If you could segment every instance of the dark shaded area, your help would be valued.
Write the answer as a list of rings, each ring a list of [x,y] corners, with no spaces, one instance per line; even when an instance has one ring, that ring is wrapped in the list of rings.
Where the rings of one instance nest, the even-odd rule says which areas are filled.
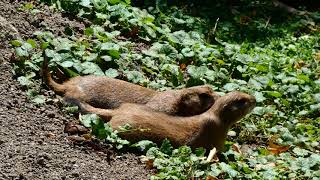
[[[282,0],[280,1],[288,5],[298,9],[300,8],[305,9],[308,11],[315,11],[320,10],[320,1],[316,0]]]
[[[168,12],[169,7],[178,7],[191,16],[205,18],[206,24],[199,28],[206,36],[209,43],[215,44],[217,37],[223,41],[230,42],[240,43],[244,41],[253,42],[266,41],[267,39],[284,37],[288,34],[293,34],[296,36],[300,36],[304,34],[312,34],[313,30],[313,23],[320,23],[320,15],[316,13],[312,14],[308,12],[302,15],[289,13],[285,8],[274,5],[273,1],[269,0],[249,1],[251,0],[206,0],[202,1],[190,0],[185,1],[173,0],[163,0],[158,3],[154,0],[148,1],[141,1],[133,0],[131,5],[146,8],[150,6],[158,7],[157,9],[169,16],[171,16],[179,13],[178,11]],[[298,12],[307,11],[319,10],[320,3],[315,1],[309,0],[305,1],[299,0],[290,1],[290,0],[279,1],[281,2],[288,3],[287,5],[293,8],[297,8]]]

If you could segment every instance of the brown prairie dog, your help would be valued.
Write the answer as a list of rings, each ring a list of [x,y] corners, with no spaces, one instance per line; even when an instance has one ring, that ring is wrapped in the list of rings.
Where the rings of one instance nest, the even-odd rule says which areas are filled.
[[[209,109],[220,96],[212,90],[209,86],[204,85],[202,86],[197,86],[183,89],[179,90],[169,90],[162,92],[157,92],[145,105],[155,111],[164,112],[171,115],[186,116],[198,115],[205,111]]]
[[[160,92],[140,86],[135,84],[120,80],[101,76],[87,75],[89,76],[80,76],[72,78],[62,84],[58,84],[53,80],[48,67],[48,60],[44,51],[43,75],[46,82],[56,93],[63,95],[65,100],[70,103],[76,100],[87,103],[95,107],[100,108],[110,109],[119,107],[123,103],[131,103],[144,104],[148,103],[149,107],[156,111],[165,112],[172,115],[190,116],[202,113],[212,106],[212,105],[219,96],[209,86],[199,86],[177,90],[171,90]]]
[[[159,144],[166,138],[168,138],[174,146],[190,145],[192,148],[203,147],[207,149],[211,149],[215,146],[218,150],[222,150],[229,129],[234,123],[238,121],[251,111],[255,106],[256,101],[254,97],[245,93],[237,92],[231,92],[217,99],[213,106],[208,110],[202,114],[189,117],[171,116],[164,113],[154,111],[143,105],[133,104],[127,103],[123,104],[118,108],[114,110],[108,110],[96,108],[89,105],[78,102],[79,106],[86,111],[91,113],[95,113],[102,117],[105,121],[109,121],[112,128],[116,129],[120,126],[131,124],[132,129],[127,132],[120,133],[121,137],[130,141],[134,142],[147,139]]]

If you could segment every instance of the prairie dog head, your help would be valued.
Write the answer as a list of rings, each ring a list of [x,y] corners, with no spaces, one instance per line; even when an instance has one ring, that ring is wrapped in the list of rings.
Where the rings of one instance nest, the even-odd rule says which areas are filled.
[[[219,98],[215,103],[213,108],[213,112],[218,116],[220,121],[226,126],[230,126],[242,118],[247,114],[255,107],[256,101],[255,97],[248,94],[236,91],[228,93],[227,94]]]
[[[200,114],[208,110],[216,101],[216,100],[221,96],[216,93],[209,86],[203,85],[205,86],[197,86],[186,89],[184,91],[181,96],[179,107],[180,111],[182,114],[195,115]]]
[[[152,98],[149,101],[146,106],[154,110],[164,112],[172,115],[185,116],[191,116],[200,114],[208,110],[215,102],[220,96],[216,93],[208,86],[204,85],[205,86],[198,86],[186,88],[178,90],[171,90],[160,92]]]

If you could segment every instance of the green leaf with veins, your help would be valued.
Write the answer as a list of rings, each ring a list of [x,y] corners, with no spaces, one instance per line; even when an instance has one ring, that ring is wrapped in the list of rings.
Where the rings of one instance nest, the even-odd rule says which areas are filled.
[[[106,69],[105,75],[109,77],[114,78],[118,76],[119,74],[117,70],[110,68],[107,70]]]
[[[144,152],[148,151],[151,147],[156,147],[157,145],[151,141],[147,140],[144,140],[140,141],[130,146],[138,148],[140,151]]]

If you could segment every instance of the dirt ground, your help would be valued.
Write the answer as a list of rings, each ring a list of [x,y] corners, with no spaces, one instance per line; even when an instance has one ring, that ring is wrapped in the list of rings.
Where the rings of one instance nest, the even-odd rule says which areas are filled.
[[[64,131],[65,124],[75,119],[75,117],[69,116],[61,111],[58,106],[58,101],[54,101],[45,105],[39,107],[28,101],[25,91],[19,85],[12,73],[12,67],[9,61],[13,50],[9,45],[9,41],[19,36],[23,38],[29,38],[35,30],[43,30],[47,27],[56,34],[61,34],[65,26],[68,25],[79,31],[83,29],[84,25],[74,20],[70,20],[44,6],[40,8],[43,12],[33,15],[27,12],[17,11],[23,1],[1,0],[0,3],[0,161],[0,180],[3,179],[147,179],[149,173],[143,164],[139,162],[138,156],[130,153],[121,154],[112,152],[110,157],[110,152],[98,151],[89,146],[83,146],[75,145],[68,140],[68,136]],[[46,96],[53,93],[49,92]]]

